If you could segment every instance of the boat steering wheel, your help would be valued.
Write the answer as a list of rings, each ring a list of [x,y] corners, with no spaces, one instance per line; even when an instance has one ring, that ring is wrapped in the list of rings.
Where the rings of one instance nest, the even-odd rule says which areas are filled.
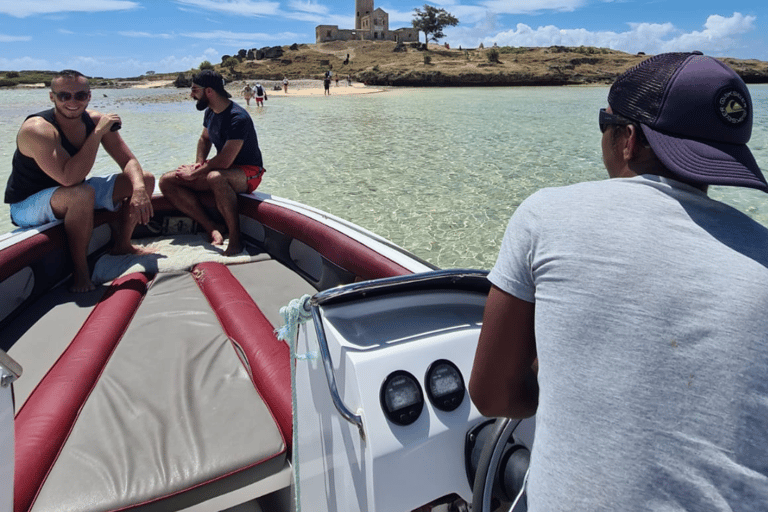
[[[529,454],[528,449],[521,445],[508,445],[515,430],[521,421],[507,418],[497,418],[492,431],[488,439],[484,444],[478,463],[473,486],[472,512],[491,512],[492,499],[495,495],[509,504],[508,512],[523,512],[528,510],[524,498],[525,483],[528,476],[528,467]],[[512,484],[505,486],[505,482]]]

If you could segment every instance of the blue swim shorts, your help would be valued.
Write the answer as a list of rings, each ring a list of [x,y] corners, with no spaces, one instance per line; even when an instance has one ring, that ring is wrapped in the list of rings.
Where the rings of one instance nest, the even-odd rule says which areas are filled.
[[[19,202],[10,205],[11,220],[15,225],[25,228],[39,226],[56,220],[50,203],[53,193],[60,187],[53,187],[43,190]],[[111,211],[116,211],[121,203],[113,203],[112,198],[116,179],[119,173],[88,178],[85,182],[95,189],[95,209],[102,208]]]

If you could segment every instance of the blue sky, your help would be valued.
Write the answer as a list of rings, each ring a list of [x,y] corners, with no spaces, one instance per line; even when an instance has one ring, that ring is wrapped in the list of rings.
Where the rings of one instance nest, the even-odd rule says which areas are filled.
[[[158,72],[184,71],[197,67],[204,59],[218,64],[222,55],[235,53],[240,49],[314,42],[314,27],[320,24],[338,25],[342,28],[353,28],[354,0],[0,0],[0,70],[58,70],[71,67],[88,75],[112,78],[136,76],[151,70]],[[766,0],[748,0],[728,2],[705,0],[449,0],[428,3],[447,10],[460,20],[459,26],[447,29],[445,40],[453,46],[476,47],[479,43],[518,46],[596,46],[649,54],[697,49],[714,56],[768,60],[768,9]],[[410,26],[414,8],[424,6],[424,0],[376,0],[375,4],[389,13],[391,29]]]

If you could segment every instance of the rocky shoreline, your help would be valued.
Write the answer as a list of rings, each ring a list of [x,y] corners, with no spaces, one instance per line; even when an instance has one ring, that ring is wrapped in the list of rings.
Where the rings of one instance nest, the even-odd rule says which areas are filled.
[[[260,81],[269,88],[286,77],[300,89],[304,80],[315,83],[329,70],[344,81],[349,76],[351,80],[373,86],[444,87],[512,86],[561,86],[610,84],[624,71],[647,58],[645,54],[631,54],[604,48],[582,47],[503,47],[462,49],[430,44],[427,50],[421,44],[397,45],[393,42],[355,41],[337,41],[328,43],[282,46],[279,53],[241,49],[236,60],[224,55],[231,64],[226,67],[219,63],[214,66],[229,82]],[[120,79],[93,78],[91,86],[102,88],[138,87],[172,87],[186,82],[197,69],[184,72]],[[768,83],[768,62],[751,59],[720,59],[731,67],[749,84]],[[51,72],[0,72],[0,87],[26,86],[30,83],[50,82]]]

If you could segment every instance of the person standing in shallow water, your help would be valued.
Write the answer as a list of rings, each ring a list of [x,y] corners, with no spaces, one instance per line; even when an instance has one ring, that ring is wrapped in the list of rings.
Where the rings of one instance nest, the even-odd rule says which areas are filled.
[[[260,83],[257,83],[254,88],[255,99],[257,107],[263,107],[263,102],[267,97],[266,91]]]
[[[199,223],[208,234],[213,245],[223,245],[225,228],[229,235],[229,242],[224,254],[228,256],[237,255],[243,251],[239,227],[239,216],[237,210],[237,193],[252,193],[260,184],[265,171],[253,122],[247,111],[230,99],[231,95],[225,90],[223,77],[215,71],[205,70],[193,77],[190,95],[196,102],[196,108],[204,113],[203,131],[198,141],[195,163],[181,166],[160,177],[159,186],[165,197],[178,209]],[[204,191],[212,191],[217,207],[224,220],[225,226],[218,225],[209,217],[197,195]],[[215,146],[217,154],[208,160],[210,149]]]
[[[251,105],[250,104],[250,99],[254,96],[254,92],[252,87],[246,82],[241,92],[246,102],[247,106]]]
[[[621,75],[610,89],[606,108],[599,110],[602,156],[610,179],[536,191],[516,209],[505,232],[499,256],[488,277],[491,283],[469,385],[470,394],[482,415],[522,418],[536,414],[536,431],[527,483],[528,511],[768,511],[768,342],[768,229],[738,211],[707,196],[708,185],[748,187],[768,193],[768,184],[748,147],[755,115],[749,92],[742,79],[722,62],[698,53],[674,53],[654,56]]]
[[[327,72],[326,74],[323,81],[324,91],[324,95],[330,95],[330,90],[331,78],[330,76]]]
[[[17,148],[12,161],[12,169],[5,193],[5,202],[10,205],[12,223],[21,227],[34,227],[59,219],[63,221],[74,269],[70,291],[85,292],[95,289],[87,262],[87,249],[93,231],[94,209],[121,210],[112,254],[143,254],[148,252],[129,243],[136,223],[146,224],[153,215],[151,199],[155,182],[154,177],[143,169],[118,132],[121,125],[121,118],[115,113],[104,114],[87,109],[92,94],[86,76],[75,70],[63,70],[52,79],[49,96],[54,108],[29,116],[23,123],[17,136]],[[104,148],[123,171],[112,175],[87,178],[94,164],[100,145]]]

